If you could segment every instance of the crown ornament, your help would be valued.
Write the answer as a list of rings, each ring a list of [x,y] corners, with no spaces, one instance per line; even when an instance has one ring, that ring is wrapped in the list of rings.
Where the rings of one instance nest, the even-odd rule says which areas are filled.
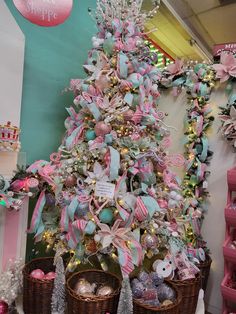
[[[11,122],[9,121],[4,125],[0,125],[0,151],[14,151],[18,152],[19,151],[21,146],[20,143],[19,139],[20,129],[16,126],[11,125]]]

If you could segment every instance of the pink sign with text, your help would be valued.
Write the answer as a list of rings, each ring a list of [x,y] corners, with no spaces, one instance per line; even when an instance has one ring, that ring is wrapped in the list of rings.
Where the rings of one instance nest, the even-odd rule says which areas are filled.
[[[236,52],[236,43],[226,43],[224,44],[220,44],[214,45],[213,50],[213,56],[220,56],[221,52],[226,51],[227,51],[231,52],[235,54]]]
[[[73,4],[73,0],[17,0],[13,0],[14,3],[19,12],[27,19],[31,22],[38,25],[43,26],[55,26],[64,22],[69,16],[71,12]]]

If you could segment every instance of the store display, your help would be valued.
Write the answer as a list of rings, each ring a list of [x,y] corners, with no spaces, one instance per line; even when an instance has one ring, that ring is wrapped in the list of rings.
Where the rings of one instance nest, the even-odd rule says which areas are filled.
[[[75,273],[69,277],[66,283],[67,307],[69,313],[99,313],[105,311],[109,313],[120,313],[117,310],[118,304],[121,285],[120,280],[116,275],[106,272],[99,270],[92,270],[88,270]]]
[[[1,200],[10,208],[14,207],[13,194],[35,196],[37,200],[28,232],[35,234],[35,241],[45,241],[48,249],[54,249],[57,258],[67,252],[69,257],[65,270],[72,272],[82,263],[86,264],[95,254],[103,270],[107,270],[110,259],[119,264],[123,280],[118,312],[132,311],[133,304],[129,276],[136,267],[141,267],[147,258],[155,272],[149,274],[142,272],[132,283],[132,291],[135,298],[142,299],[144,304],[156,307],[173,306],[177,298],[169,280],[179,286],[184,295],[183,314],[195,312],[200,284],[200,269],[206,261],[208,250],[201,234],[201,228],[209,197],[207,178],[209,174],[208,167],[213,153],[209,148],[207,132],[214,121],[208,101],[216,79],[223,81],[234,76],[234,56],[222,56],[221,65],[195,64],[177,60],[161,70],[154,66],[156,55],[145,42],[144,23],[157,12],[158,2],[154,1],[153,11],[146,13],[141,12],[142,0],[131,2],[112,0],[98,0],[96,11],[88,10],[90,15],[97,21],[98,33],[92,39],[93,46],[84,65],[86,78],[71,80],[69,90],[74,93],[74,105],[67,109],[68,115],[65,122],[66,132],[58,151],[50,155],[50,161],[38,160],[8,183],[3,179],[0,183]],[[170,127],[164,123],[165,114],[158,109],[158,99],[162,88],[170,88],[176,97],[184,87],[188,95],[188,107],[185,121],[184,156],[168,153],[167,149],[170,144]],[[57,272],[62,276],[56,284],[55,265],[45,269],[38,266],[25,273],[26,281],[25,295],[29,294],[31,285],[36,284],[40,287],[40,280],[46,282],[48,291],[44,307],[49,306],[54,280],[53,305],[60,313],[64,305],[64,290],[61,291],[63,302],[59,304],[57,293],[60,283],[64,287],[65,281],[64,268]],[[78,278],[73,284],[67,283],[70,308],[87,301],[82,298],[104,298],[113,295],[117,288],[107,283],[101,285],[98,281]],[[223,125],[224,132],[232,141],[234,131],[228,120]],[[173,166],[185,167],[185,174],[182,181],[172,170]],[[24,306],[28,312],[34,303],[32,294],[28,305],[24,295]],[[4,127],[1,137],[13,137]],[[233,105],[229,112],[233,124]],[[154,259],[161,251],[161,259]],[[14,129],[8,124],[8,131]],[[225,68],[230,60],[230,67]]]
[[[0,151],[14,151],[18,152],[20,149],[21,145],[19,139],[20,130],[17,126],[13,126],[12,127],[11,122],[6,122],[8,123],[4,125],[0,125]]]
[[[140,273],[139,278],[137,278],[133,279],[131,283],[133,296],[135,299],[139,299],[140,302],[158,307],[166,304],[167,302],[165,301],[170,301],[169,304],[173,304],[173,300],[174,302],[176,297],[175,295],[175,291],[167,284],[163,282],[165,280],[159,280],[157,281],[155,277],[155,273],[148,274],[144,272]],[[161,276],[156,278],[161,279]]]

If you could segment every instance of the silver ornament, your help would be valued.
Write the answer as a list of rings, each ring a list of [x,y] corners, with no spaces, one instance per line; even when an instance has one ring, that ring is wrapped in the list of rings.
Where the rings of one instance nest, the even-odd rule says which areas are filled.
[[[96,287],[96,285],[95,283],[91,284],[86,280],[84,279],[80,279],[75,286],[75,288],[74,289],[77,294],[84,295],[93,295]]]
[[[98,289],[96,294],[99,296],[107,296],[113,293],[114,291],[114,289],[112,287],[108,286],[104,286],[102,287],[101,287]]]

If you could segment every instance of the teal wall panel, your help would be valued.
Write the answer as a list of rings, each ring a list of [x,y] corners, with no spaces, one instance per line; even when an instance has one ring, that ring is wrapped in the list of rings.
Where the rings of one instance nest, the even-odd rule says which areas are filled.
[[[88,50],[91,48],[91,38],[96,32],[96,27],[88,12],[88,7],[94,8],[97,0],[78,0],[74,1],[72,13],[68,19],[62,24],[55,27],[41,27],[33,24],[24,18],[17,10],[14,5],[12,0],[5,0],[8,7],[25,35],[26,41],[22,103],[21,112],[21,132],[22,151],[26,153],[27,163],[31,163],[36,160],[41,159],[48,159],[51,152],[55,151],[60,144],[64,131],[64,120],[66,116],[66,112],[64,108],[72,104],[72,97],[71,93],[61,93],[68,86],[71,78],[79,78],[84,76],[82,65],[86,59]]]
[[[71,78],[80,78],[85,76],[82,66],[87,57],[88,50],[91,48],[91,38],[96,32],[96,27],[94,22],[88,14],[88,7],[94,8],[97,0],[74,0],[73,9],[69,18],[62,24],[55,27],[42,27],[32,24],[19,13],[11,0],[6,0],[7,5],[25,36],[26,41],[25,54],[23,88],[21,111],[21,135],[22,151],[26,153],[27,164],[29,164],[39,159],[44,159],[48,160],[50,154],[57,149],[61,142],[64,132],[64,121],[67,115],[64,109],[72,104],[73,96],[71,93],[62,93],[65,88],[68,87]],[[27,241],[26,259],[27,261],[35,257],[49,255],[53,252],[45,253],[45,246],[41,244],[34,246],[33,235],[29,235]],[[36,200],[30,200],[29,221],[30,221],[32,213]]]

